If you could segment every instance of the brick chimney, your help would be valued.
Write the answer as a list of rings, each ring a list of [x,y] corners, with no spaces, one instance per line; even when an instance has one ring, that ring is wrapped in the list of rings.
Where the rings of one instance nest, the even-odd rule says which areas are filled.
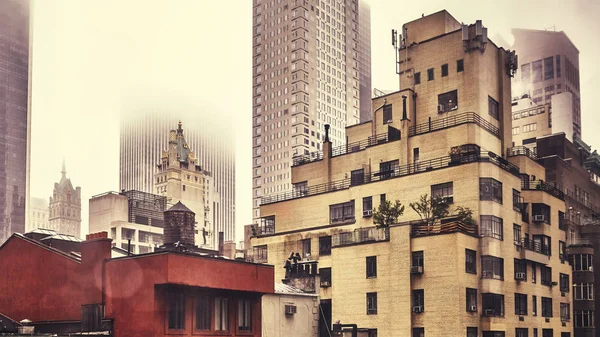
[[[102,277],[104,261],[111,258],[111,247],[112,239],[108,238],[108,232],[100,232],[86,235],[86,240],[81,243],[81,272],[90,277],[82,285],[86,290],[84,293],[86,297],[84,304],[102,303]]]

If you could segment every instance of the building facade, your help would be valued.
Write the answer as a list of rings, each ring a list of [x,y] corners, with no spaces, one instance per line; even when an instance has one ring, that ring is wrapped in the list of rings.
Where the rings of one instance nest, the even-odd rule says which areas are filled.
[[[572,130],[566,133],[572,142],[574,136],[581,138],[580,82],[579,73],[579,51],[564,32],[547,31],[523,29],[513,29],[514,42],[513,48],[519,56],[519,75],[513,79],[513,96],[520,97],[525,94],[529,95],[535,104],[550,104],[552,111],[548,115],[554,127],[561,127]],[[552,96],[566,92],[572,95],[564,95],[556,101]]]
[[[5,241],[12,233],[25,233],[26,221],[26,202],[28,198],[30,131],[31,120],[30,115],[30,25],[30,5],[28,0],[9,0],[0,2],[0,133],[0,243]]]
[[[573,332],[571,282],[573,278],[566,251],[566,233],[560,220],[565,211],[564,192],[546,183],[545,168],[526,154],[512,150],[511,76],[517,69],[515,54],[498,47],[487,38],[487,30],[480,21],[470,25],[462,25],[444,10],[405,24],[400,48],[400,91],[372,99],[373,122],[346,127],[347,145],[336,151],[325,130],[322,152],[295,158],[292,173],[293,192],[263,197],[261,209],[261,220],[251,241],[253,260],[278,265],[295,253],[296,261],[289,269],[275,269],[275,279],[316,291],[321,298],[321,336],[327,336],[333,322],[356,325],[371,335],[390,336],[571,336]],[[449,205],[449,214],[439,219],[419,215],[410,205],[424,196],[425,202],[434,195]],[[400,201],[406,208],[395,224],[379,226],[372,215],[387,201]],[[461,212],[465,206],[473,213],[469,216]]]
[[[155,178],[161,159],[162,152],[169,141],[170,130],[182,119],[186,127],[186,140],[190,148],[196,152],[197,162],[204,170],[210,173],[206,180],[207,187],[204,192],[209,193],[205,201],[210,204],[208,213],[210,223],[216,227],[217,232],[224,232],[226,240],[234,241],[235,235],[235,157],[234,138],[225,122],[220,122],[206,116],[193,112],[184,111],[180,113],[170,112],[165,107],[165,111],[149,109],[134,110],[121,116],[120,141],[120,190],[135,190],[156,194],[156,182]]]
[[[323,124],[331,124],[331,138],[335,147],[345,143],[344,127],[361,122],[361,97],[370,96],[370,81],[365,80],[370,76],[370,46],[367,42],[370,36],[369,15],[368,5],[360,5],[360,0],[334,1],[330,0],[316,1],[292,0],[279,1],[253,0],[253,62],[252,111],[253,129],[252,134],[253,168],[253,220],[259,219],[260,197],[292,190],[290,168],[293,156],[307,154],[321,149]],[[362,119],[369,119],[366,112]]]
[[[66,167],[63,160],[62,175],[60,182],[54,184],[53,196],[49,198],[49,212],[48,225],[47,229],[50,229],[62,234],[72,235],[79,238],[81,234],[81,188],[78,186],[74,188],[70,180],[66,175]]]
[[[28,232],[34,230],[38,228],[48,228],[49,208],[48,199],[44,198],[31,197],[28,209],[29,214],[27,220],[27,226],[26,231]]]
[[[155,175],[155,193],[166,197],[169,207],[181,202],[186,205],[195,213],[197,222],[196,229],[199,235],[198,242],[205,246],[216,247],[214,224],[209,216],[211,209],[209,200],[215,200],[211,193],[210,182],[207,178],[210,174],[199,165],[195,154],[189,146],[185,139],[181,121],[176,130],[170,130],[168,149],[161,154],[161,162]]]
[[[106,231],[112,240],[112,245],[135,254],[143,254],[152,252],[163,244],[164,224],[163,212],[167,209],[166,197],[135,190],[131,191],[124,191],[120,193],[110,192],[94,196],[89,201],[89,232],[97,232]]]

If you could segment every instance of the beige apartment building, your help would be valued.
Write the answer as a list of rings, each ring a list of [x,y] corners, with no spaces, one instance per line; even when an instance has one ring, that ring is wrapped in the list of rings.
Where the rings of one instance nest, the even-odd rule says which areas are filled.
[[[323,126],[328,123],[331,127],[330,138],[335,147],[346,143],[345,127],[370,119],[370,104],[361,104],[361,100],[370,100],[370,12],[368,4],[361,0],[253,0],[253,84],[252,88],[253,150],[253,217],[255,224],[259,217],[259,209],[261,197],[292,190],[290,167],[294,156],[320,151],[323,138]]]
[[[405,24],[399,47],[400,91],[377,97],[372,101],[373,120],[346,128],[346,145],[335,146],[326,130],[321,151],[294,158],[291,177],[294,191],[263,197],[260,209],[261,220],[251,241],[253,260],[281,266],[294,252],[299,258],[290,269],[276,268],[275,279],[319,294],[321,314],[320,335],[326,337],[333,323],[355,324],[370,336],[465,336],[469,337],[532,336],[571,336],[571,268],[567,262],[566,235],[563,224],[565,205],[563,192],[546,183],[545,170],[533,157],[512,149],[511,76],[515,74],[517,63],[514,54],[498,47],[487,38],[487,30],[480,21],[470,25],[462,25],[445,10]],[[425,194],[442,197],[450,204],[450,215],[429,226],[408,206]],[[373,222],[373,212],[386,200],[400,202],[407,207],[397,224],[378,228]],[[459,206],[473,210],[474,223],[456,215]]]

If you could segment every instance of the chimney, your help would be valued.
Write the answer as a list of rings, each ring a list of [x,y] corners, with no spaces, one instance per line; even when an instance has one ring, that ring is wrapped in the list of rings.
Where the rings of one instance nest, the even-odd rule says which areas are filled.
[[[223,256],[224,252],[224,234],[223,232],[219,232],[218,235],[218,246],[219,256]]]
[[[332,155],[331,149],[332,150],[331,142],[329,138],[329,132],[330,126],[329,124],[325,124],[325,135],[323,143],[323,157],[326,158],[330,158]]]
[[[104,261],[111,258],[111,247],[112,239],[108,238],[108,232],[100,232],[86,235],[86,240],[81,243],[81,264],[80,266],[82,274],[90,277],[81,282],[85,295],[84,304],[98,303],[102,303],[102,273]]]

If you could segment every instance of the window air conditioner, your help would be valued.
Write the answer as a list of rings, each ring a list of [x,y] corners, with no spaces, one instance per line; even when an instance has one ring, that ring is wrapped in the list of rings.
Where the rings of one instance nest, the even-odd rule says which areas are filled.
[[[414,306],[413,308],[413,312],[418,313],[422,313],[423,311],[423,306]]]
[[[534,217],[533,221],[536,222],[541,222],[545,221],[545,216],[543,215],[534,215]]]
[[[411,266],[411,274],[422,274],[423,272],[423,266]]]
[[[438,113],[444,113],[445,111],[444,105],[440,104],[439,106],[438,104]]]
[[[488,316],[493,316],[495,313],[494,309],[485,309],[484,312],[485,315]]]
[[[292,315],[296,313],[296,306],[294,305],[285,305],[285,314],[288,315]]]
[[[526,277],[524,272],[517,272],[515,275],[515,279],[518,280],[525,280]]]
[[[493,277],[493,273],[489,271],[482,271],[482,278],[491,278]]]
[[[469,307],[469,311],[472,312],[477,312],[477,307],[476,305],[472,305],[470,306]]]
[[[373,211],[371,210],[364,210],[363,213],[363,217],[371,217],[373,213]]]

